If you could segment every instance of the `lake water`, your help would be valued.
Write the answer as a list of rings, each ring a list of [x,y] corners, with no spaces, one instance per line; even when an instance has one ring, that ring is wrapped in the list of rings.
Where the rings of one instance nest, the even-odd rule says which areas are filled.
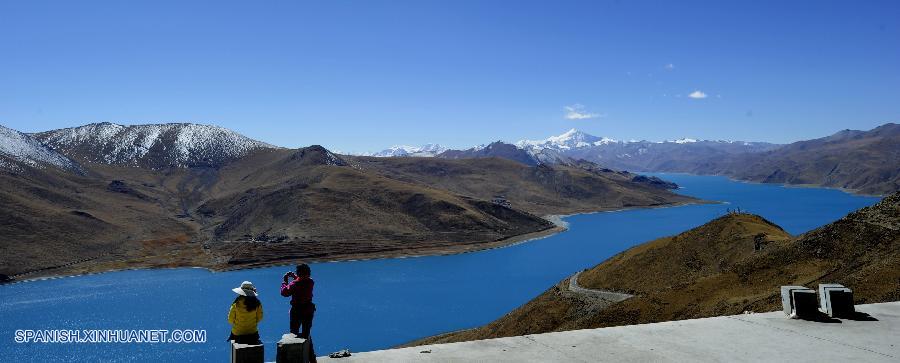
[[[594,265],[614,254],[641,242],[687,230],[724,214],[727,208],[737,208],[764,216],[796,235],[837,219],[851,211],[877,202],[879,198],[855,196],[834,190],[734,182],[722,177],[656,174],[681,185],[680,193],[728,203],[601,213],[566,217],[570,230],[551,237],[501,249],[456,255],[313,264],[312,269],[316,285],[315,298],[318,308],[312,333],[319,355],[345,348],[355,351],[382,349],[422,337],[481,325],[499,317],[577,271]],[[226,313],[235,295],[230,290],[244,280],[253,281],[260,290],[265,313],[260,332],[266,347],[267,360],[274,360],[274,343],[288,328],[288,300],[278,295],[282,274],[291,267],[275,267],[215,274],[201,269],[179,269],[127,271],[53,279],[0,286],[0,356],[11,362],[48,361],[226,361],[228,354]],[[205,329],[208,335],[206,344],[75,344],[13,343],[15,329]]]

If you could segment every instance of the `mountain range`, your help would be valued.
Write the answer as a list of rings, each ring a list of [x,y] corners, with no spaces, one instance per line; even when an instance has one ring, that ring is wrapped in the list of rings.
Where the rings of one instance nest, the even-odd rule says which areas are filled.
[[[697,201],[669,192],[678,185],[619,169],[722,175],[744,180],[837,187],[870,194],[882,194],[900,189],[900,126],[890,123],[868,131],[845,130],[828,137],[782,145],[748,142],[681,140],[662,142],[612,140],[573,130],[549,139],[511,144],[497,142],[465,150],[447,150],[434,146],[418,151],[435,157],[382,157],[335,154],[320,146],[292,149],[273,146],[216,126],[191,124],[123,125],[99,123],[29,134],[0,126],[0,237],[6,254],[0,260],[0,274],[10,275],[82,272],[118,268],[156,266],[198,266],[228,268],[301,259],[336,259],[420,253],[444,253],[483,248],[559,229],[539,216],[632,207],[670,205]]]
[[[616,301],[572,290],[570,277],[499,319],[481,327],[424,339],[411,345],[454,342],[568,330],[593,328],[781,310],[780,285],[816,286],[820,283],[840,283],[853,289],[855,304],[900,301],[900,193],[894,193],[876,204],[853,212],[834,222],[795,237],[761,216],[739,213],[730,213],[683,233],[643,243],[620,253],[577,275],[577,285],[584,288],[630,294],[634,297]]]
[[[18,278],[141,267],[198,266],[222,269],[304,260],[353,258],[428,253],[448,253],[491,247],[561,230],[540,215],[689,203],[697,200],[667,191],[668,185],[591,165],[531,165],[502,158],[467,159],[413,158],[385,158],[339,155],[317,145],[296,149],[273,146],[216,126],[190,124],[124,125],[100,123],[30,134],[0,128],[0,248],[0,275]]]
[[[516,145],[532,154],[536,159],[550,161],[557,160],[559,155],[575,159],[583,159],[594,162],[609,168],[642,172],[679,171],[685,165],[693,165],[709,160],[718,160],[739,154],[746,154],[775,149],[780,145],[758,142],[701,140],[686,138],[670,141],[619,141],[614,139],[594,136],[572,129],[560,135],[537,141],[518,141]]]
[[[881,195],[900,190],[900,125],[889,123],[868,131],[844,130],[830,136],[783,145],[762,142],[682,139],[667,141],[623,141],[595,136],[573,129],[560,135],[541,140],[524,140],[511,144],[500,141],[463,150],[447,150],[432,156],[440,158],[462,159],[469,158],[502,157],[532,165],[542,164],[567,165],[583,160],[591,162],[605,168],[638,172],[678,172],[707,175],[722,175],[741,180],[766,183],[779,183],[840,188],[859,193]]]

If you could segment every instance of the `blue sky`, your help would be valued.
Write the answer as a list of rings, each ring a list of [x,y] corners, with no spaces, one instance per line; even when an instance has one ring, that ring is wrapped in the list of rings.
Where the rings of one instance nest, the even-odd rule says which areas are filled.
[[[121,123],[196,122],[220,125],[274,144],[292,147],[316,144],[343,151],[370,151],[394,144],[440,143],[458,148],[496,140],[538,139],[576,128],[601,136],[658,140],[684,137],[784,142],[823,136],[845,128],[868,129],[886,122],[900,122],[900,3],[893,1],[509,1],[467,0],[437,1],[214,1],[0,1],[0,124],[27,132],[105,121]]]

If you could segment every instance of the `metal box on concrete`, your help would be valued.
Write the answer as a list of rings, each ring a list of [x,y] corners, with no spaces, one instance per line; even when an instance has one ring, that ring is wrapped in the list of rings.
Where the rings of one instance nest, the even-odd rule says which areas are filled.
[[[814,318],[818,312],[818,300],[814,290],[801,286],[781,286],[781,293],[783,309],[784,313],[789,316],[805,319]]]
[[[264,345],[252,345],[248,344],[232,343],[231,356],[231,363],[264,363]]]
[[[291,333],[283,335],[281,340],[277,344],[277,348],[276,363],[305,363],[309,362],[309,340],[297,337]]]
[[[819,284],[820,308],[821,311],[831,317],[841,317],[850,316],[855,313],[855,309],[852,290],[842,285],[832,283],[830,284]]]

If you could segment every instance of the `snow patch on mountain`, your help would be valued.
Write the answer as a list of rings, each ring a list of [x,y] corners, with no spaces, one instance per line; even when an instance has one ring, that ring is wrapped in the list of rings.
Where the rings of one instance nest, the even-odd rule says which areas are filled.
[[[329,151],[326,150],[325,155],[326,160],[325,161],[325,165],[336,166],[345,166],[347,165],[345,161],[333,153]]]
[[[42,167],[50,165],[64,169],[74,170],[78,168],[77,164],[71,160],[48,147],[39,141],[28,135],[0,125],[0,155],[27,165],[33,167]],[[0,168],[20,172],[22,171],[20,167],[14,163],[0,159]]]
[[[147,165],[154,167],[168,166],[181,167],[214,164],[243,157],[255,150],[276,147],[269,144],[251,139],[227,129],[217,126],[181,123],[137,125],[127,126],[110,123],[96,123],[87,125],[44,132],[34,135],[48,145],[65,153],[78,153],[87,160],[99,163],[136,166]]]
[[[433,157],[449,149],[438,144],[429,143],[421,146],[396,145],[378,152],[363,155],[367,156],[384,157]]]

